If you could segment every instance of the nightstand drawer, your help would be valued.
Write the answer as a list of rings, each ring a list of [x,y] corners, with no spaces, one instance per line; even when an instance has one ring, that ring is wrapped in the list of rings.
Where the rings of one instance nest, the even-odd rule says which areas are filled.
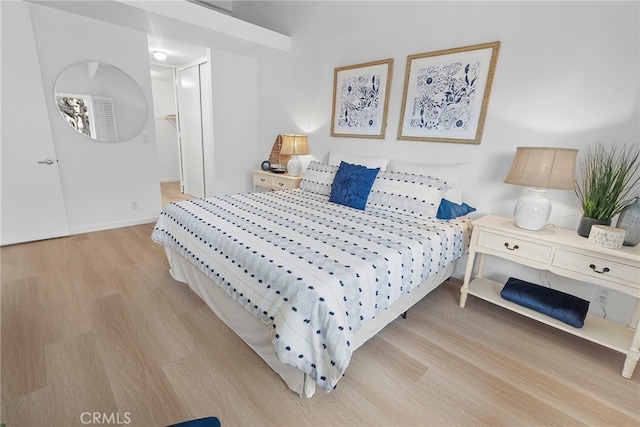
[[[298,188],[299,186],[299,182],[289,179],[277,176],[275,176],[271,178],[271,186],[275,189],[287,189]]]
[[[281,190],[296,189],[300,187],[300,184],[303,178],[302,176],[292,176],[288,174],[277,174],[270,172],[253,170],[253,188],[255,192],[257,187],[263,187],[269,189],[270,191],[277,190]]]
[[[550,261],[550,257],[552,252],[552,247],[543,244],[535,243],[520,239],[496,234],[482,230],[479,234],[478,238],[477,245],[500,253],[507,257],[516,257],[523,258],[530,261],[546,264]]]
[[[256,185],[266,186],[270,187],[272,185],[273,181],[273,177],[268,175],[269,174],[262,174],[254,173],[253,178],[253,183]]]
[[[635,267],[591,256],[571,252],[566,250],[558,249],[555,254],[552,265],[563,269],[582,274],[601,280],[606,280],[638,289],[640,286],[640,269]]]

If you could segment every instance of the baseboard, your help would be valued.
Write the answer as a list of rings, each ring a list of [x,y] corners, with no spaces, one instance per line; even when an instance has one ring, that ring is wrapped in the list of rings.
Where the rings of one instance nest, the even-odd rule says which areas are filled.
[[[139,225],[144,224],[154,223],[158,220],[159,216],[155,216],[153,217],[139,218],[131,220],[109,223],[90,225],[79,227],[70,227],[70,233],[71,235],[101,231],[112,229]]]

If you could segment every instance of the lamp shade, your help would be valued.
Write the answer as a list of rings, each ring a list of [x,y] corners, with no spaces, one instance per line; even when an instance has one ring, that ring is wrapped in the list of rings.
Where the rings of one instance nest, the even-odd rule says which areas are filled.
[[[518,147],[509,172],[503,182],[523,186],[532,187],[517,201],[514,211],[514,221],[516,226],[528,230],[540,230],[547,224],[551,211],[551,203],[545,196],[546,189],[554,189],[573,190],[575,186],[575,166],[578,149],[539,147]]]
[[[292,155],[291,159],[287,162],[287,172],[293,176],[300,176],[302,172],[302,164],[300,160],[297,156],[300,155],[307,155],[309,152],[306,135],[288,134],[284,134],[280,153],[283,155]]]
[[[282,145],[280,153],[284,155],[305,155],[309,154],[309,152],[306,135],[290,134],[283,134],[283,140]]]
[[[575,190],[575,176],[577,149],[541,147],[518,147],[510,169],[504,181],[506,183],[537,188],[571,190]]]

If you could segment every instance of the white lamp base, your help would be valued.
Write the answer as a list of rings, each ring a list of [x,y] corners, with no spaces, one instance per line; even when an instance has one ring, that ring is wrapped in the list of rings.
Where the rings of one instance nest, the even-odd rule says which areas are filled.
[[[300,176],[302,173],[302,164],[298,157],[296,156],[292,156],[290,160],[288,161],[287,166],[287,171],[289,175],[294,176]]]
[[[546,189],[530,188],[517,202],[514,211],[514,217],[515,225],[520,228],[537,231],[543,228],[548,222],[551,211],[551,202],[545,197]]]

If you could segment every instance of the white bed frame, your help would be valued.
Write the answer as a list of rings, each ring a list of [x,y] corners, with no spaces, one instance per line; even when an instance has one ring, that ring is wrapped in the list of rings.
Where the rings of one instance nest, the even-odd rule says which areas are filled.
[[[316,384],[313,380],[297,368],[283,363],[278,359],[272,346],[270,333],[262,322],[234,301],[215,283],[186,259],[173,250],[165,247],[165,252],[170,265],[171,276],[176,280],[187,284],[210,307],[213,312],[259,355],[274,371],[280,375],[290,389],[302,396],[311,397],[315,392]],[[372,319],[367,322],[356,332],[354,350],[380,331],[388,324],[404,313],[439,285],[450,277],[454,271],[457,261],[454,261],[426,280],[413,290],[397,299],[392,305]]]

